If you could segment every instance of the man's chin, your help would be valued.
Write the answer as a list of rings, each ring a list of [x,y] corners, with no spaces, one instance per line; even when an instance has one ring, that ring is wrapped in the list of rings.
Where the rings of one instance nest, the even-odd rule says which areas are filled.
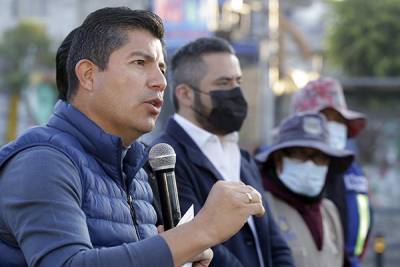
[[[150,132],[155,129],[156,123],[156,119],[152,120],[152,119],[148,121],[143,125],[142,125],[141,129],[140,129],[143,134],[145,134]]]

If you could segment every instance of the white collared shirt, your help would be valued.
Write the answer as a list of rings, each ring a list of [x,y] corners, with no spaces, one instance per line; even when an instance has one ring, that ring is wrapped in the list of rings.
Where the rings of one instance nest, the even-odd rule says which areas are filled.
[[[199,127],[178,114],[174,114],[175,121],[183,128],[194,141],[200,149],[222,176],[224,180],[231,181],[240,181],[240,152],[238,144],[238,133],[236,132],[231,133],[219,138],[219,137]]]
[[[239,137],[238,132],[234,132],[221,137],[211,133],[199,127],[179,114],[175,113],[173,118],[185,131],[189,135],[219,173],[220,173],[224,180],[231,181],[240,181],[240,168],[241,162],[240,163],[241,156],[238,141]],[[249,216],[248,222],[254,237],[259,258],[260,266],[265,267],[260,247],[259,238],[256,231],[253,217]]]

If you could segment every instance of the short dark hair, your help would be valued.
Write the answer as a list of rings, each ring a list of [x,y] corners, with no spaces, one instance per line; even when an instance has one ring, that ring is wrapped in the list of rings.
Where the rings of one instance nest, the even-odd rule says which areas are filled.
[[[179,105],[175,94],[176,86],[180,84],[189,84],[187,85],[198,87],[207,70],[206,71],[206,66],[202,58],[203,55],[215,53],[222,53],[235,54],[234,48],[224,39],[216,37],[203,37],[189,43],[179,49],[174,55],[171,60],[172,82],[172,88],[173,100],[176,111],[179,111]]]
[[[78,28],[76,28],[70,32],[63,41],[57,51],[56,56],[56,82],[58,93],[58,98],[64,101],[68,100],[67,99],[68,86],[67,63],[68,56],[71,45],[76,32]]]
[[[109,58],[112,52],[123,46],[127,41],[127,30],[133,30],[140,29],[149,31],[154,37],[159,38],[164,48],[163,36],[164,38],[164,27],[160,17],[150,11],[142,10],[132,10],[126,7],[116,7],[114,8],[105,8],[95,11],[87,16],[83,23],[76,32],[72,42],[67,62],[68,82],[68,89],[67,98],[69,102],[76,92],[79,82],[75,72],[75,67],[78,62],[83,59],[88,59],[98,66],[102,70],[106,70]]]

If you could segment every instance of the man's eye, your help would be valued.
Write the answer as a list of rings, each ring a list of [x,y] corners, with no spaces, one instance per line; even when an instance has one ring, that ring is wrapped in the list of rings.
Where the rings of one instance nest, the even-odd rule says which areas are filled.
[[[133,64],[140,65],[144,65],[145,63],[145,61],[143,60],[136,60],[132,61]]]
[[[216,85],[223,87],[229,85],[229,82],[225,81],[227,82],[220,82]]]

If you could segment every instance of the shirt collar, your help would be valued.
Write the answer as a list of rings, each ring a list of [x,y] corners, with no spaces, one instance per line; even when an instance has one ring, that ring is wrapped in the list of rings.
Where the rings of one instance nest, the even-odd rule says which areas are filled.
[[[202,128],[201,128],[182,116],[176,113],[175,113],[173,118],[189,135],[195,142],[199,147],[204,147],[204,146],[208,141],[212,139],[216,139],[221,142],[223,143],[228,142],[237,143],[239,138],[238,132],[236,131],[223,136],[221,137],[223,138],[218,138],[218,136],[209,132]]]
[[[126,147],[123,147],[122,150],[122,154],[121,152],[122,155],[121,160],[123,161],[128,151],[131,147],[131,145],[130,145]]]

